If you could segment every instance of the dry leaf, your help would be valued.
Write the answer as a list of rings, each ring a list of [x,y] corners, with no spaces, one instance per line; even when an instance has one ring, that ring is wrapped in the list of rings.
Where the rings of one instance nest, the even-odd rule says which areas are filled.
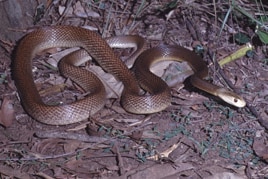
[[[89,17],[93,17],[97,18],[101,16],[100,15],[94,11],[88,8],[84,8],[81,3],[82,2],[78,1],[77,2],[75,5],[74,10],[74,14],[78,17],[86,18]]]
[[[153,178],[152,179],[156,178],[160,179],[169,178],[179,178],[179,177],[175,175],[181,173],[179,172],[187,171],[195,169],[195,168],[190,162],[188,163],[184,162],[186,163],[182,163],[176,164],[176,167],[175,167],[168,163],[160,164],[153,165],[142,170],[136,172],[130,175],[128,175],[128,178],[135,179],[148,178],[146,179]]]
[[[265,142],[263,137],[257,138],[257,137],[254,139],[253,148],[255,152],[259,157],[263,159],[267,162],[268,162],[268,146],[267,142]]]
[[[56,68],[57,68],[57,65],[60,60],[68,54],[69,54],[81,48],[75,47],[73,48],[69,48],[65,50],[60,51],[52,54],[48,57],[51,57],[45,62],[52,66]],[[90,60],[90,55],[89,58]]]
[[[75,4],[74,10],[74,14],[79,17],[86,18],[88,17],[86,12],[85,11],[85,10],[82,5],[80,1],[76,1],[78,2]]]
[[[234,173],[227,172],[223,172],[221,173],[216,173],[211,176],[204,178],[207,179],[245,179],[248,178],[244,175],[242,175]]]
[[[67,140],[65,144],[64,142],[63,148],[64,146],[64,151],[67,153],[74,152],[78,149],[79,149],[81,145],[81,141],[75,140],[68,140],[68,142]]]
[[[67,15],[68,17],[73,16],[73,8],[71,6],[69,7],[62,6],[60,5],[58,10],[60,15],[62,16],[64,13],[66,17]],[[67,7],[67,11],[66,9]]]
[[[60,15],[62,15],[65,9],[65,6],[62,6],[60,5],[58,10]]]
[[[140,140],[141,139],[143,135],[143,131],[136,131],[132,132],[132,133],[130,137],[135,140]]]
[[[34,143],[36,144],[32,147],[31,151],[34,152],[36,152],[40,154],[45,154],[50,153],[54,151],[58,148],[60,148],[58,147],[63,145],[61,145],[63,141],[62,139],[56,139],[52,138],[54,139],[45,139],[38,143]]]
[[[46,89],[39,91],[40,96],[48,96],[50,95],[59,93],[64,90],[65,86],[65,84],[58,84],[60,85],[56,85]]]
[[[18,169],[14,169],[14,167],[5,166],[4,163],[0,165],[0,167],[1,179],[2,177],[5,178],[20,178],[29,179],[31,178],[30,174],[28,174]]]
[[[162,79],[166,79],[165,80],[168,85],[168,86],[173,87],[180,83],[183,83],[187,77],[188,78],[191,74],[192,76],[193,72],[191,68],[189,66],[187,62],[174,62],[168,65],[168,66],[163,68],[162,66],[161,66],[164,70],[164,72],[162,76]]]
[[[11,125],[12,123],[15,118],[15,114],[14,107],[12,103],[13,103],[12,100],[10,100],[6,98],[4,98],[3,101],[0,112],[0,124],[1,124],[6,127],[12,126]]]
[[[116,99],[119,98],[119,95],[120,97],[123,90],[123,85],[121,81],[116,80],[114,76],[108,73],[105,73],[101,67],[97,66],[93,66],[89,68],[100,78],[106,89],[107,97],[108,98],[112,98]]]

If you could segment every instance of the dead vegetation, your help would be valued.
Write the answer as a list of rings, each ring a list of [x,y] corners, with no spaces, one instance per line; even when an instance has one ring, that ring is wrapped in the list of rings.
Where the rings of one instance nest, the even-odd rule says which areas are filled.
[[[17,29],[27,32],[37,27],[52,25],[67,25],[82,26],[102,34],[103,38],[113,36],[127,34],[137,34],[145,38],[148,43],[148,48],[163,44],[177,44],[199,52],[210,67],[210,81],[216,84],[229,87],[244,97],[249,105],[242,109],[234,108],[207,94],[192,87],[187,80],[182,83],[191,73],[190,69],[183,63],[174,65],[159,65],[155,70],[164,69],[164,79],[178,79],[172,90],[172,106],[160,113],[149,115],[134,115],[126,113],[119,104],[119,93],[121,86],[111,75],[101,72],[99,67],[86,64],[83,68],[89,68],[98,73],[110,90],[105,108],[83,123],[59,127],[44,125],[30,118],[24,111],[16,95],[16,91],[11,76],[10,64],[13,44],[11,46],[1,39],[0,80],[0,87],[2,103],[0,114],[0,121],[2,125],[0,135],[0,168],[1,178],[264,178],[268,176],[267,161],[267,146],[268,112],[267,101],[268,93],[267,26],[267,17],[268,5],[266,1],[235,0],[231,2],[227,1],[190,0],[140,1],[119,0],[95,1],[74,0],[66,1],[49,1],[45,4],[41,4],[37,7],[32,26],[25,29]],[[34,72],[36,83],[45,101],[50,104],[67,103],[83,96],[80,89],[70,81],[59,76],[56,65],[63,53],[54,49],[48,52],[53,54],[47,58],[41,58],[34,61]],[[243,53],[241,58],[226,64],[220,68],[217,62],[233,53],[237,54],[239,49],[243,48],[246,43],[251,43],[254,48],[252,52]],[[126,50],[117,50],[118,55],[126,57],[130,52]]]

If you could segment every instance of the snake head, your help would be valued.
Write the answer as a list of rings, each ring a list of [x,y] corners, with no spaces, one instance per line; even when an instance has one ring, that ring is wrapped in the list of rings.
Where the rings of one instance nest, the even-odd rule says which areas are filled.
[[[241,108],[245,106],[246,104],[245,100],[240,96],[235,93],[223,88],[221,88],[217,90],[217,96],[229,104],[233,105],[233,106]]]

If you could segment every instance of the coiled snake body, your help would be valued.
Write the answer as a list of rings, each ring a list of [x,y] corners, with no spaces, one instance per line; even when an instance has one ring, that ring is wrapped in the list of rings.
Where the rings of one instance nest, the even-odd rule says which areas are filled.
[[[56,106],[50,106],[43,103],[34,82],[32,72],[32,59],[37,53],[49,48],[56,47],[81,47],[86,51],[75,52],[73,56],[85,56],[87,51],[98,63],[104,70],[113,75],[118,79],[123,82],[124,88],[121,98],[122,106],[128,111],[132,113],[145,114],[161,111],[170,105],[171,97],[169,88],[161,79],[150,73],[149,68],[152,63],[163,60],[187,61],[196,73],[190,78],[193,85],[207,92],[219,97],[225,101],[238,107],[242,107],[246,104],[241,97],[229,91],[224,88],[218,87],[203,80],[208,74],[208,70],[204,62],[196,55],[190,51],[184,48],[176,46],[161,46],[146,51],[139,56],[133,67],[134,74],[126,66],[117,56],[106,42],[96,33],[82,28],[70,26],[53,26],[38,29],[30,33],[23,38],[18,45],[13,63],[13,77],[24,108],[33,118],[43,123],[54,125],[64,125],[82,121],[102,108],[105,102],[105,88],[97,77],[88,71],[80,69],[76,66],[80,65],[84,61],[72,60],[71,56],[59,63],[59,68],[63,75],[70,78],[77,83],[86,91],[91,91],[88,96],[71,104]],[[151,93],[150,95],[140,96],[140,86]],[[123,37],[123,41],[117,43],[123,43],[128,39]]]

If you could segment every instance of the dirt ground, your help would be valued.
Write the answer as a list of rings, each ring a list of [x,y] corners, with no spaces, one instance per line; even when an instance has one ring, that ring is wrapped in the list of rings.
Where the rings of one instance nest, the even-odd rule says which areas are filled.
[[[126,0],[112,1],[93,1],[74,0],[66,2],[62,1],[47,1],[37,12],[32,26],[22,30],[27,33],[38,27],[54,25],[67,25],[82,26],[101,34],[103,38],[121,35],[137,34],[146,39],[149,48],[165,44],[176,44],[195,51],[200,54],[209,67],[209,82],[226,87],[240,94],[248,102],[245,108],[236,108],[192,86],[187,78],[192,72],[185,63],[161,64],[156,67],[156,71],[165,70],[163,79],[179,79],[176,85],[172,85],[172,105],[165,110],[151,115],[136,115],[128,113],[121,107],[118,93],[122,85],[109,75],[102,71],[92,63],[87,63],[82,67],[91,69],[98,73],[110,90],[107,92],[109,97],[104,108],[87,120],[72,125],[56,126],[43,124],[31,118],[21,106],[11,74],[11,63],[15,45],[6,43],[1,38],[0,79],[1,104],[0,119],[0,170],[1,178],[139,178],[247,178],[268,178],[267,132],[268,126],[268,63],[266,42],[268,35],[265,23],[267,19],[268,5],[265,1],[236,0],[232,3],[227,1],[192,0],[178,1],[174,0],[154,1],[130,1]],[[53,49],[33,62],[33,71],[36,84],[45,102],[49,104],[67,103],[83,96],[80,88],[69,80],[60,76],[54,63],[63,56],[59,49]],[[248,42],[255,48],[241,57],[224,65],[220,68],[218,62],[225,57],[245,47]],[[127,58],[131,50],[114,49],[118,55]],[[255,32],[257,23],[262,34]]]

